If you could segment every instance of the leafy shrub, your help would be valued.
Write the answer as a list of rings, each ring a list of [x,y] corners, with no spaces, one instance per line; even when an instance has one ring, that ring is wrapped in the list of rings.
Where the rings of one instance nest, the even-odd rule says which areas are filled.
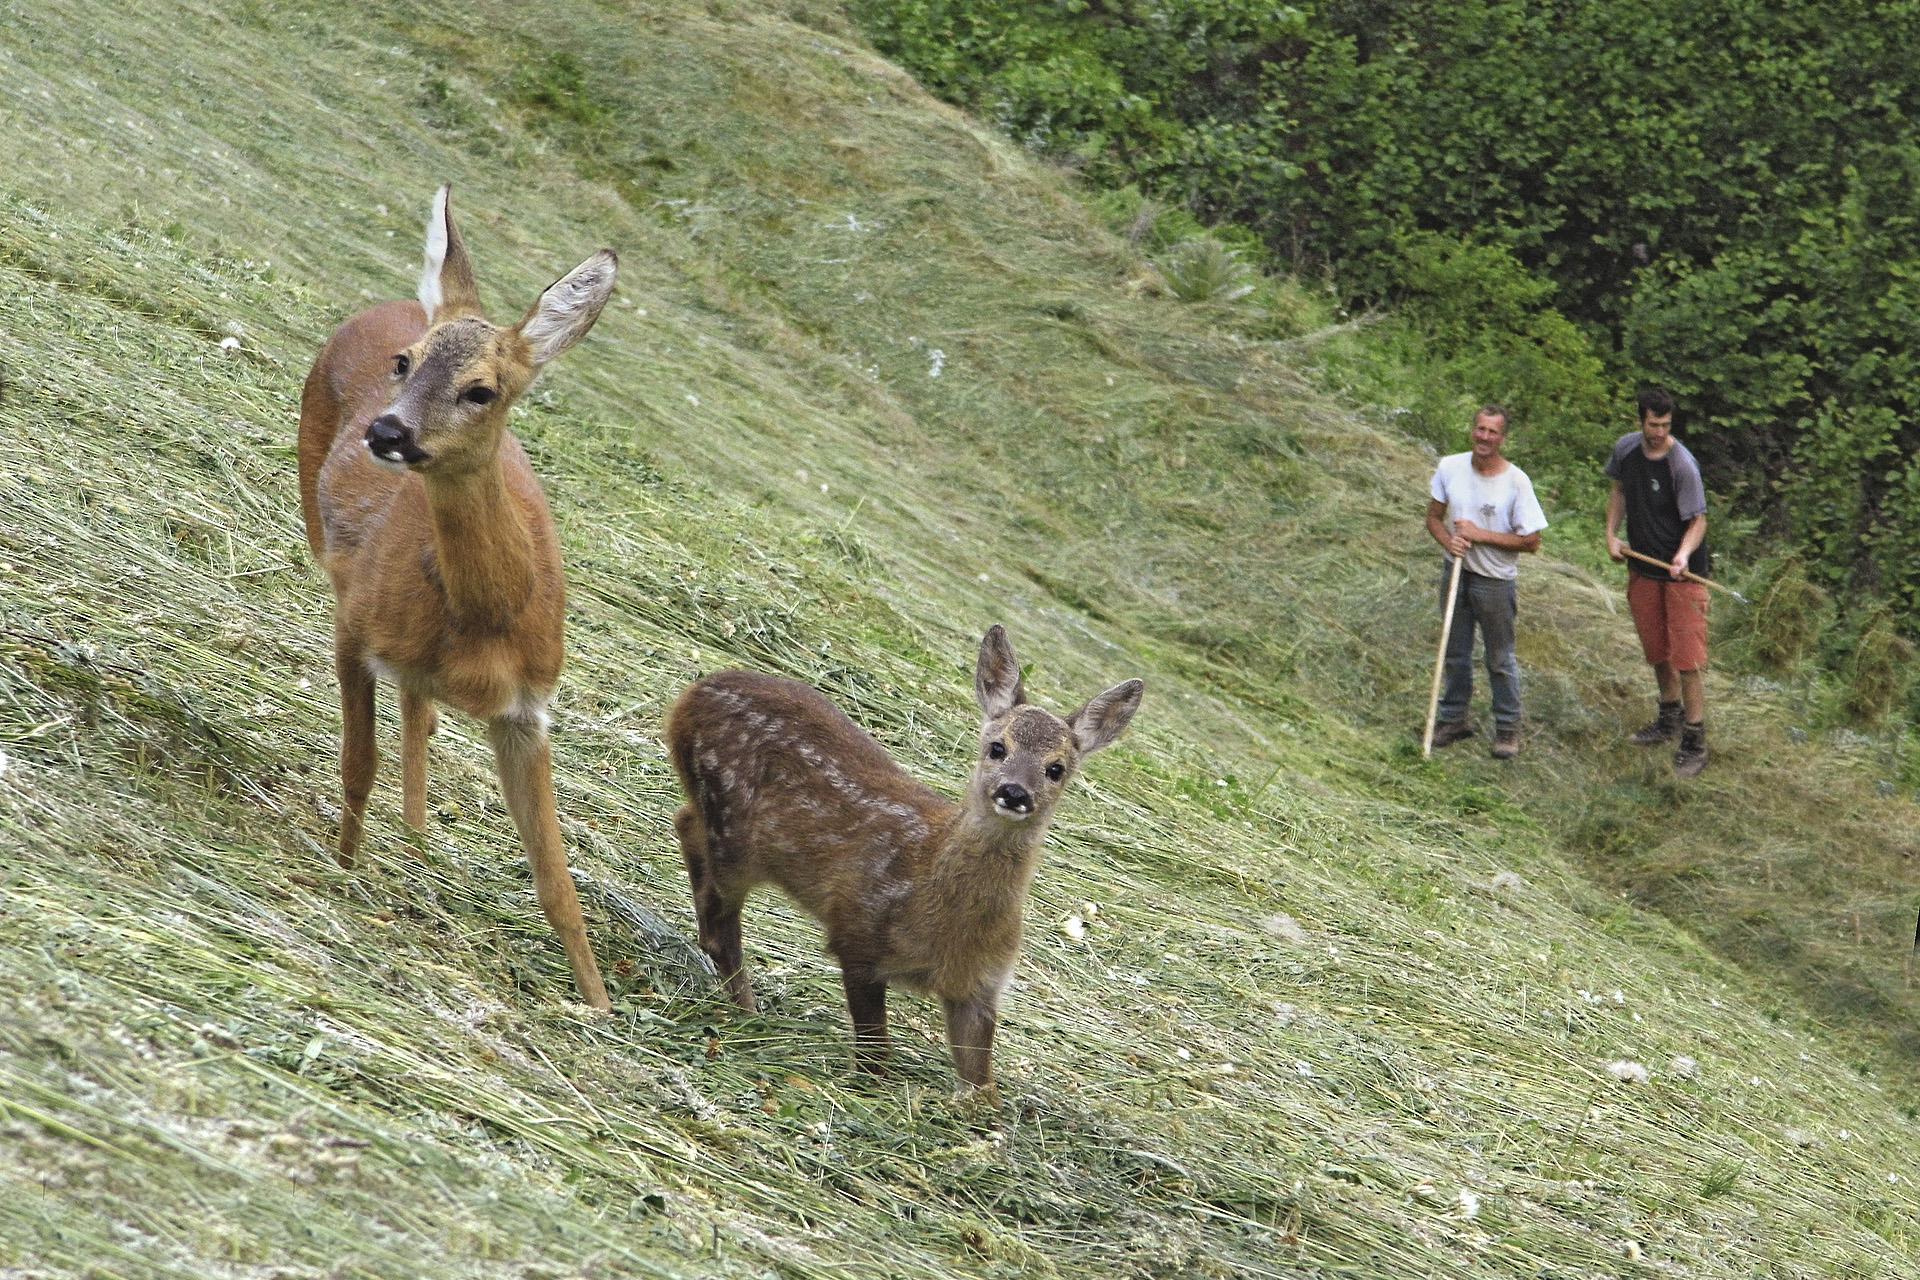
[[[1251,272],[1238,253],[1208,236],[1183,241],[1155,262],[1173,297],[1185,302],[1233,303],[1253,292],[1255,286]]]

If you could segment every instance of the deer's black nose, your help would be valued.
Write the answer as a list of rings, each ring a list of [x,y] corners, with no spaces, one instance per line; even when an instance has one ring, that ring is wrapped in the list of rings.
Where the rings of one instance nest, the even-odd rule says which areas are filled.
[[[414,432],[395,415],[385,414],[372,421],[367,428],[365,442],[369,450],[377,457],[386,461],[405,464],[421,461],[427,456],[415,442]]]
[[[994,792],[993,799],[997,805],[1012,811],[1023,813],[1031,812],[1033,808],[1032,797],[1026,789],[1014,783],[1004,783]]]

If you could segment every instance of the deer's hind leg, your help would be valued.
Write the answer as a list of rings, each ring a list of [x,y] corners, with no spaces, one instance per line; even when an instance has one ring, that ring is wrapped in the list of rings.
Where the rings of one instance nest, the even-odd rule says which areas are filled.
[[[685,804],[676,813],[675,826],[690,879],[699,933],[699,944],[726,983],[730,998],[744,1011],[757,1012],[757,1003],[744,967],[741,915],[746,889],[724,883],[717,867],[708,826],[692,804]]]
[[[408,826],[418,832],[426,828],[426,799],[428,740],[436,731],[438,718],[431,697],[402,688],[400,699],[402,730],[402,746],[404,819]]]

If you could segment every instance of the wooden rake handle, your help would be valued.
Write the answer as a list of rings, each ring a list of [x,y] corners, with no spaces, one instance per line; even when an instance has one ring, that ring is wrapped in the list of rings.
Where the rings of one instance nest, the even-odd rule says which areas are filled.
[[[1443,623],[1434,670],[1422,747],[1423,758],[1430,758],[1445,658],[1462,570],[1463,557],[1454,556],[1443,619]]]
[[[1736,590],[1690,571],[1685,571],[1682,576],[1686,580],[1694,582],[1724,593],[1745,604],[1749,603],[1746,597]],[[1626,555],[1647,564],[1670,570],[1671,564],[1628,548],[1623,548]]]

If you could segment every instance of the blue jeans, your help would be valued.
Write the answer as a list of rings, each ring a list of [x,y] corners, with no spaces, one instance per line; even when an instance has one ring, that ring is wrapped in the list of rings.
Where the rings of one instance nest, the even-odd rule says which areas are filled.
[[[1496,729],[1518,728],[1521,717],[1519,670],[1515,653],[1516,581],[1486,577],[1463,570],[1444,662],[1444,681],[1437,716],[1438,721],[1461,721],[1467,718],[1473,683],[1473,640],[1476,624],[1482,633]],[[1439,601],[1445,608],[1446,576],[1442,576]]]

